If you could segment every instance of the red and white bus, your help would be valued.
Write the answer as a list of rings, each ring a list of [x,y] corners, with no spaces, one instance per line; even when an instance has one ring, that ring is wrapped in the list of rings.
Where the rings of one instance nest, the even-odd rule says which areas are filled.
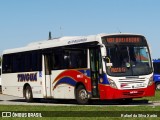
[[[150,52],[147,42],[144,36],[136,34],[130,34],[120,33],[118,34],[102,34],[87,36],[64,37],[33,43],[21,48],[6,50],[3,52],[2,71],[2,93],[7,95],[11,95],[21,97],[25,97],[26,101],[30,102],[35,98],[42,98],[65,99],[76,99],[79,104],[87,104],[89,99],[95,99],[95,98],[103,100],[108,99],[118,99],[129,100],[133,98],[137,98],[149,96],[154,96],[155,92],[155,88],[153,80],[153,68],[151,59]]]

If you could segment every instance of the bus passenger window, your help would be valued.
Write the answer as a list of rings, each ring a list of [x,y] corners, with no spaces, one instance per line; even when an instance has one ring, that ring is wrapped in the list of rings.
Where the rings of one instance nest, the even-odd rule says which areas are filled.
[[[69,52],[69,68],[75,68],[73,69],[80,68],[86,68],[87,66],[87,51],[85,50],[73,50]]]
[[[3,61],[2,68],[3,66],[2,73],[8,73],[12,72],[12,55],[4,55],[3,57]]]
[[[52,69],[54,70],[63,69],[63,54],[62,50],[57,49],[53,49],[52,60],[51,64],[52,62]]]

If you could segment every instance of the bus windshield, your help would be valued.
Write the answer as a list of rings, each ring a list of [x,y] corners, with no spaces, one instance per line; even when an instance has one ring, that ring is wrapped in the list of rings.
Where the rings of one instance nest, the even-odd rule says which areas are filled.
[[[112,76],[136,76],[150,74],[152,71],[152,66],[150,57],[149,50],[147,46],[148,45],[144,43],[138,44],[139,43],[133,44],[126,44],[128,43],[119,44],[113,43],[115,44],[107,44],[106,47],[107,54],[106,59],[105,57],[106,63],[107,73]],[[133,41],[135,41],[139,39],[137,38],[134,40],[133,38]],[[122,40],[125,41],[125,39]]]

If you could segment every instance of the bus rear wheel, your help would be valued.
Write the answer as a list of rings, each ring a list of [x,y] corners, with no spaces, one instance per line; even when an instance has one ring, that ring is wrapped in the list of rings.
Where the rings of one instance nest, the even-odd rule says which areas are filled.
[[[88,94],[84,86],[83,85],[79,85],[76,90],[76,99],[79,105],[80,104],[87,104],[88,102]]]
[[[30,86],[27,86],[25,89],[24,96],[26,101],[28,102],[32,102],[33,101],[33,97],[32,90]]]

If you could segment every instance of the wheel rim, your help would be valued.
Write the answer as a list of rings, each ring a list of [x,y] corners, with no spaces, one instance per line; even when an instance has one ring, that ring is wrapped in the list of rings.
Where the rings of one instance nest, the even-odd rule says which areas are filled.
[[[29,99],[31,98],[31,94],[29,89],[27,89],[26,92],[26,98]]]
[[[160,90],[160,85],[159,83],[156,87],[157,90]]]
[[[83,100],[87,99],[87,93],[85,89],[83,89],[79,91],[79,97],[82,101]]]

